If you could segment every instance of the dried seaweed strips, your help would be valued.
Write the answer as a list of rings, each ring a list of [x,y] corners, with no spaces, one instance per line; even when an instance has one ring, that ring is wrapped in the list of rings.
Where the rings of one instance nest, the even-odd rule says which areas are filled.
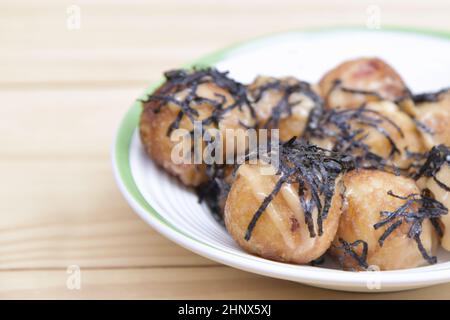
[[[340,152],[354,155],[357,166],[365,168],[374,168],[384,170],[387,168],[397,174],[401,170],[391,163],[392,158],[397,154],[401,153],[388,131],[381,126],[388,125],[398,132],[401,137],[403,137],[403,133],[400,127],[390,119],[378,112],[370,109],[364,104],[358,108],[354,109],[336,110],[337,109],[313,110],[310,114],[305,132],[305,138],[332,139],[334,143],[333,150]],[[370,150],[370,146],[365,143],[368,133],[364,128],[355,128],[355,125],[361,125],[368,128],[373,128],[383,135],[385,139],[389,142],[390,150],[388,158],[384,159]]]
[[[271,90],[281,93],[281,97],[271,109],[271,114],[269,118],[262,127],[267,128],[279,128],[279,123],[282,118],[292,116],[292,108],[302,103],[302,100],[292,101],[292,95],[300,93],[304,95],[313,101],[315,108],[323,108],[323,99],[313,91],[309,83],[302,81],[293,81],[293,83],[289,83],[289,81],[282,79],[277,79],[273,78],[266,83],[253,90],[253,104],[257,103],[262,99],[265,94],[269,94]],[[300,131],[298,135],[302,134]]]
[[[252,117],[256,118],[254,110],[248,99],[245,86],[228,77],[228,72],[221,72],[214,68],[209,68],[199,69],[195,68],[192,70],[181,69],[169,71],[164,74],[166,81],[158,90],[141,102],[146,103],[153,103],[152,111],[157,113],[169,103],[176,105],[180,109],[174,120],[169,126],[167,132],[167,137],[171,134],[173,130],[178,129],[182,120],[187,117],[195,128],[189,133],[193,136],[196,129],[194,122],[200,120],[200,115],[196,107],[202,104],[206,104],[212,107],[211,113],[208,117],[201,119],[201,136],[208,130],[207,128],[211,126],[218,128],[220,122],[228,111],[238,108],[242,111],[246,107]],[[206,173],[208,177],[208,181],[196,188],[200,203],[205,202],[211,210],[215,218],[219,221],[223,221],[223,211],[221,205],[225,200],[230,188],[229,184],[226,181],[226,165],[214,163],[206,166]],[[233,101],[227,101],[227,98],[223,95],[216,93],[214,98],[206,98],[199,95],[198,91],[198,87],[205,84],[212,84],[226,91],[231,97]],[[245,129],[252,128],[239,120],[240,125]],[[215,139],[210,140],[206,144],[213,143]],[[194,144],[198,141],[194,141],[191,147],[194,149]]]
[[[380,213],[383,219],[374,225],[374,229],[378,229],[387,225],[386,229],[379,239],[379,245],[383,246],[385,240],[398,228],[404,223],[410,224],[409,230],[407,236],[416,242],[419,250],[423,257],[428,263],[433,264],[437,262],[437,258],[428,254],[425,249],[420,238],[422,230],[422,224],[425,219],[429,219],[434,227],[435,227],[438,233],[442,234],[442,232],[437,221],[441,216],[447,214],[448,210],[443,204],[428,196],[426,192],[420,194],[411,194],[405,197],[397,195],[395,195],[391,190],[386,193],[390,196],[405,200],[407,201],[394,211],[381,211]]]
[[[155,114],[159,112],[161,108],[170,103],[171,103],[181,108],[176,118],[168,128],[167,135],[170,135],[173,130],[178,129],[181,121],[186,116],[192,123],[199,118],[199,114],[195,107],[201,104],[208,104],[213,107],[210,116],[202,120],[202,127],[212,125],[217,128],[220,121],[226,113],[236,108],[243,110],[243,108],[248,108],[252,117],[255,118],[255,112],[248,100],[245,86],[228,77],[228,72],[221,72],[214,68],[197,69],[195,67],[193,71],[183,70],[184,69],[168,71],[165,74],[166,81],[161,88],[141,102],[147,103],[153,101],[157,103],[157,107],[154,110]],[[215,95],[215,99],[210,99],[199,96],[197,90],[200,85],[211,83],[227,91],[232,97],[234,101],[227,107],[227,100],[225,96],[218,94]],[[186,96],[181,99],[175,95],[187,89]]]
[[[444,88],[436,92],[431,92],[412,95],[411,98],[415,105],[420,108],[421,104],[428,103],[434,103],[438,102],[442,99],[444,95],[450,93],[450,87],[446,88]],[[418,128],[425,133],[432,135],[434,135],[434,130],[422,122],[419,121],[413,117],[412,118]]]
[[[428,177],[433,179],[438,185],[440,187],[446,191],[450,193],[450,187],[436,177],[437,174],[443,165],[450,165],[450,148],[442,144],[441,145],[435,146],[429,151],[426,157],[426,161],[414,176],[413,178],[416,180],[420,179],[422,177]]]
[[[377,101],[386,100],[392,101],[397,103],[398,102],[406,99],[411,98],[412,94],[410,90],[407,88],[404,89],[404,91],[403,95],[393,100],[388,99],[380,94],[379,92],[367,90],[345,87],[341,79],[336,79],[329,90],[326,94],[326,99],[324,100],[328,100],[328,99],[332,93],[336,90],[340,90],[343,92],[353,94],[358,94],[366,96],[370,96],[374,97]]]
[[[418,129],[425,133],[430,135],[434,135],[435,133],[433,129],[429,127],[424,123],[416,119],[415,117],[411,116],[410,116],[413,121]]]
[[[331,151],[312,145],[307,142],[298,140],[294,137],[287,142],[280,145],[278,150],[279,162],[276,175],[280,176],[275,186],[269,195],[267,195],[253,216],[248,226],[245,236],[245,240],[250,240],[254,228],[258,220],[273,199],[281,189],[283,184],[298,184],[299,203],[303,209],[306,223],[308,227],[311,237],[315,237],[316,233],[314,229],[313,213],[316,209],[318,213],[317,218],[318,234],[320,237],[323,233],[323,220],[327,218],[328,212],[331,206],[331,202],[335,189],[335,183],[338,176],[342,173],[354,167],[353,158],[340,153]],[[259,155],[261,159],[264,159],[264,155]]]
[[[448,88],[444,88],[436,92],[430,92],[426,93],[416,94],[412,96],[412,99],[415,103],[420,105],[421,103],[432,102],[437,102],[441,100],[442,95],[450,91],[450,87]]]
[[[343,266],[343,257],[348,256],[355,260],[359,266],[365,269],[369,267],[367,260],[368,252],[368,243],[362,240],[357,240],[352,243],[346,241],[341,238],[338,239],[340,246],[334,246],[335,249],[343,250],[343,256],[340,257],[340,262]],[[362,249],[361,254],[358,254],[356,250],[362,244]]]
[[[324,264],[326,260],[325,254],[316,259],[312,260],[309,264],[309,265],[314,266],[320,266]]]
[[[205,202],[212,212],[215,219],[222,224],[224,224],[223,219],[223,209],[222,205],[225,201],[227,197],[231,187],[227,180],[227,171],[230,165],[222,164],[217,164],[216,163],[207,166],[206,173],[208,177],[208,181],[207,181],[196,188],[197,193],[199,202]]]

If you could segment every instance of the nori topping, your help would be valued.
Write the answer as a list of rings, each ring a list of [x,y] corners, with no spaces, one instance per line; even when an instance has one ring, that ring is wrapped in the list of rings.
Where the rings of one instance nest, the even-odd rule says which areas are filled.
[[[229,165],[223,164],[215,164],[208,165],[206,169],[206,173],[208,177],[208,181],[207,181],[196,188],[197,193],[199,202],[205,202],[212,212],[215,219],[222,224],[224,224],[223,219],[223,209],[221,205],[226,199],[230,190],[231,186],[226,180],[227,176],[227,170],[229,167]]]
[[[336,90],[340,90],[347,93],[364,95],[367,96],[371,96],[375,98],[379,101],[384,100],[390,100],[375,91],[365,90],[364,90],[353,88],[351,88],[343,86],[343,84],[342,80],[338,79],[336,79],[328,92],[326,94],[326,100],[328,100],[329,96]],[[409,98],[412,96],[411,91],[407,88],[405,88],[402,96],[398,97],[395,99],[389,101],[398,102]]]
[[[291,97],[293,94],[300,93],[312,100],[316,108],[323,108],[323,99],[313,91],[309,83],[303,81],[293,80],[290,84],[288,80],[271,78],[268,82],[263,84],[255,89],[250,91],[253,97],[253,104],[258,103],[263,97],[263,96],[271,91],[276,91],[281,93],[281,97],[277,103],[271,108],[271,114],[269,118],[263,126],[265,128],[279,128],[279,123],[282,118],[292,116],[292,108],[302,103],[302,100],[292,101]],[[297,134],[301,135],[302,131]]]
[[[279,163],[276,174],[280,177],[275,186],[269,195],[267,195],[253,216],[248,226],[245,236],[245,240],[250,240],[254,228],[258,220],[274,197],[278,194],[283,184],[298,184],[299,188],[298,192],[299,202],[303,209],[306,223],[308,227],[311,238],[316,236],[312,215],[316,208],[318,212],[317,218],[318,232],[319,237],[323,234],[323,220],[327,218],[328,212],[331,206],[331,202],[335,189],[335,183],[338,176],[342,173],[354,167],[353,158],[348,156],[312,145],[304,141],[298,140],[294,137],[287,142],[280,144],[278,151]],[[266,155],[257,154],[258,158],[264,159]]]
[[[324,264],[326,259],[325,254],[316,259],[312,260],[309,264],[312,266],[320,266]]]
[[[412,101],[413,99],[414,103],[419,104],[429,102],[436,102],[440,101],[441,97],[441,95],[449,91],[450,91],[450,87],[448,88],[444,88],[436,92],[432,92],[417,94],[412,96]]]
[[[211,114],[206,118],[201,120],[202,128],[202,136],[207,130],[207,126],[213,126],[217,128],[224,115],[237,107],[240,111],[247,107],[252,118],[256,118],[254,110],[247,97],[247,91],[244,85],[228,77],[228,72],[221,72],[214,68],[205,68],[201,69],[195,68],[191,70],[180,69],[170,71],[163,73],[167,81],[155,92],[142,101],[144,103],[153,103],[153,112],[157,113],[169,103],[172,103],[181,108],[174,120],[169,126],[167,132],[167,137],[171,134],[173,130],[178,129],[182,120],[186,117],[194,124],[194,121],[199,120],[199,113],[195,107],[201,104],[209,104],[212,108]],[[218,164],[206,165],[206,173],[208,177],[208,181],[204,183],[196,189],[200,202],[204,201],[212,211],[215,218],[219,221],[223,220],[220,203],[226,199],[230,187],[225,180],[225,173],[226,165]],[[213,84],[229,93],[233,100],[231,104],[224,95],[216,93],[214,99],[209,99],[201,96],[197,93],[199,86],[204,84]],[[239,124],[245,129],[252,128],[239,121]],[[181,92],[186,92],[181,100],[178,94]],[[194,129],[189,134],[194,135]],[[215,139],[206,143],[213,143]],[[192,145],[193,150],[194,148],[195,140]]]
[[[210,116],[202,120],[202,126],[213,125],[217,127],[224,114],[236,108],[242,109],[248,107],[252,118],[256,117],[254,111],[248,100],[245,86],[228,77],[228,72],[221,72],[214,68],[197,69],[195,68],[191,71],[181,69],[169,71],[165,73],[166,82],[153,94],[149,95],[147,99],[141,101],[147,103],[153,101],[158,103],[154,111],[156,113],[168,103],[172,103],[178,106],[180,110],[176,118],[171,124],[168,129],[167,136],[174,130],[178,128],[181,121],[184,117],[188,117],[193,124],[195,120],[198,120],[199,114],[194,106],[205,103],[211,105],[213,109]],[[208,99],[198,95],[197,90],[200,85],[209,83],[214,84],[228,92],[233,98],[233,103],[225,108],[227,102],[225,96],[216,93],[216,99]],[[184,90],[189,90],[183,99],[177,99],[176,94]]]
[[[443,165],[450,165],[450,148],[442,144],[441,145],[435,146],[428,152],[425,163],[422,166],[418,171],[413,177],[416,181],[417,180],[424,176],[425,177],[433,178],[433,179],[438,185],[440,187],[446,191],[450,193],[450,187],[436,177],[436,175],[439,171]]]
[[[384,233],[381,236],[378,241],[380,246],[382,247],[386,239],[398,228],[404,223],[409,223],[410,227],[407,236],[416,242],[419,250],[423,257],[428,263],[433,264],[437,262],[437,258],[428,254],[425,249],[420,238],[422,230],[422,224],[425,219],[429,219],[434,227],[435,227],[438,233],[442,234],[442,232],[437,221],[441,216],[448,213],[448,209],[441,203],[430,197],[429,196],[426,191],[421,194],[411,194],[405,197],[397,195],[395,195],[391,190],[386,193],[390,196],[405,200],[407,201],[394,211],[381,211],[382,220],[374,225],[374,229],[378,229],[384,226],[388,226]]]
[[[343,265],[343,257],[348,256],[355,260],[359,266],[365,269],[369,267],[367,260],[368,250],[368,243],[362,240],[357,240],[352,243],[346,241],[341,238],[338,239],[340,246],[333,245],[337,249],[343,250],[343,256],[339,258],[341,265]],[[355,251],[358,246],[362,245],[362,251],[360,255]]]
[[[425,133],[430,135],[434,135],[434,130],[422,122],[416,119],[415,117],[411,116],[410,116],[413,121],[418,129]]]
[[[310,115],[305,132],[305,139],[317,138],[320,139],[331,138],[334,143],[333,150],[343,153],[352,154],[358,167],[367,168],[374,168],[382,170],[389,168],[395,173],[399,174],[399,168],[392,164],[392,159],[395,154],[400,154],[401,152],[387,130],[382,127],[383,124],[391,127],[395,130],[403,137],[403,133],[400,127],[391,120],[377,111],[369,109],[365,104],[355,109],[335,110],[337,109],[313,110]],[[363,128],[354,129],[354,125],[361,125],[376,129],[389,142],[390,148],[389,157],[385,159],[374,153],[370,150],[370,146],[364,142],[369,133]]]
[[[419,108],[421,104],[426,103],[434,103],[438,102],[442,99],[445,94],[450,93],[450,87],[446,88],[444,88],[436,92],[431,92],[412,95],[411,99],[416,104]],[[434,134],[434,130],[423,123],[412,117],[413,120],[418,128],[422,131],[427,134],[433,135]]]

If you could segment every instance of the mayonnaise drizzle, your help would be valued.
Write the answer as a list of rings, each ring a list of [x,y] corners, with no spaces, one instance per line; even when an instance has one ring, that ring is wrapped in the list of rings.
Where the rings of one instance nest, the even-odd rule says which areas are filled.
[[[278,177],[274,175],[263,175],[259,174],[260,166],[254,165],[242,165],[239,170],[239,175],[246,179],[246,180],[251,187],[256,198],[262,203],[266,197],[270,194],[277,181]],[[292,232],[290,232],[290,221],[287,221],[290,215],[278,211],[271,201],[265,211],[278,230],[286,245],[293,251],[296,247]]]

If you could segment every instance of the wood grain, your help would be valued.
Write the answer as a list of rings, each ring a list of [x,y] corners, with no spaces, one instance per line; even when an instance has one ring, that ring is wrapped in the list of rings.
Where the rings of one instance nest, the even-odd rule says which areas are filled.
[[[311,287],[292,282],[268,278],[221,266],[206,267],[140,268],[131,268],[91,270],[81,270],[81,283],[80,290],[71,290],[67,288],[66,283],[68,276],[65,269],[58,270],[30,271],[24,272],[18,271],[0,272],[0,281],[6,289],[0,290],[0,297],[9,299],[26,297],[32,299],[46,298],[51,299],[94,299],[100,297],[110,299],[136,299],[144,297],[148,299],[415,299],[431,297],[435,299],[448,299],[450,284],[431,287],[419,290],[380,294],[374,293],[351,293],[328,290]]]
[[[228,45],[260,35],[294,29],[327,26],[350,25],[365,27],[368,15],[366,11],[369,5],[376,4],[381,10],[381,25],[411,25],[419,27],[449,29],[448,17],[449,3],[444,0],[423,1],[417,0],[388,1],[348,0],[344,2],[337,0],[322,0],[308,1],[286,0],[277,1],[265,0],[259,2],[234,0],[228,1],[176,0],[97,1],[83,0],[75,1],[81,10],[81,29],[69,31],[66,27],[66,8],[75,2],[68,0],[48,0],[40,2],[7,0],[0,3],[0,36],[2,40],[0,84],[9,85],[49,85],[67,83],[96,85],[102,83],[143,85],[158,78],[162,71],[171,68]]]
[[[133,213],[119,192],[114,182],[110,161],[110,149],[118,123],[134,100],[153,81],[160,77],[161,72],[228,45],[256,36],[290,29],[335,25],[354,25],[364,27],[367,19],[366,9],[373,1],[352,0],[347,2],[326,0],[310,1],[279,1],[265,0],[256,2],[183,0],[143,0],[121,1],[80,0],[75,3],[81,7],[81,30],[66,29],[67,8],[73,1],[47,0],[36,2],[25,0],[7,0],[0,3],[0,178],[0,298],[128,298],[252,298],[320,299],[327,298],[450,298],[450,284],[395,294],[362,295],[329,291],[259,276],[222,266],[185,250],[159,235]],[[403,25],[450,30],[448,15],[450,4],[447,0],[420,1],[403,0],[399,1],[375,1],[380,6],[382,25]],[[82,289],[71,291],[66,286],[68,265],[79,265],[82,271]]]

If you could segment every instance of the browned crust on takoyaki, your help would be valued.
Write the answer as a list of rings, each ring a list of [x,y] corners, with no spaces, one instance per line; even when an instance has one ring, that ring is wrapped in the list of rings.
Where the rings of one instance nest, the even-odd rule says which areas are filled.
[[[316,91],[316,88],[305,82],[290,76],[278,78],[266,76],[258,76],[248,87],[248,94],[253,104],[257,119],[259,129],[279,129],[279,137],[281,141],[287,141],[293,137],[300,137],[305,129],[310,113],[313,108],[322,108],[323,102],[320,96]]]
[[[326,73],[319,82],[319,86],[321,94],[324,98],[326,105],[331,108],[356,108],[365,102],[381,100],[389,100],[394,101],[404,97],[409,94],[406,84],[397,72],[389,65],[384,61],[378,58],[370,57],[346,61]]]
[[[423,139],[428,149],[429,149],[440,144],[450,146],[450,89],[445,89],[436,93],[415,95],[414,100],[414,104],[410,104],[406,111],[410,113],[418,122],[418,127],[423,137]]]
[[[184,70],[177,70],[166,73],[167,81],[161,86],[143,102],[143,110],[140,120],[140,136],[147,154],[160,166],[169,173],[179,178],[182,183],[188,186],[198,186],[208,180],[206,173],[206,165],[203,156],[206,143],[202,137],[198,137],[201,150],[192,150],[190,161],[179,161],[182,163],[175,163],[172,158],[172,152],[177,152],[176,145],[180,146],[183,137],[191,136],[189,142],[193,147],[195,135],[192,135],[195,120],[202,124],[200,135],[214,129],[211,134],[218,137],[222,142],[220,148],[223,148],[224,158],[228,151],[232,152],[235,150],[228,150],[225,142],[226,130],[243,130],[254,125],[252,110],[247,102],[244,86],[227,77],[227,73],[222,73],[214,69],[209,69],[188,71]],[[201,163],[194,161],[194,152],[201,156]],[[184,129],[185,134],[179,131],[174,135],[175,129]]]
[[[258,165],[245,164],[238,170],[247,170],[245,177],[239,172],[226,201],[225,212],[225,224],[228,231],[239,245],[246,251],[271,260],[301,264],[308,263],[322,256],[327,250],[332,242],[337,230],[341,213],[341,191],[340,184],[336,181],[336,189],[331,201],[331,206],[327,216],[323,223],[323,234],[312,237],[305,223],[305,218],[298,199],[294,203],[295,208],[282,191],[273,198],[269,208],[261,216],[256,226],[253,230],[250,240],[245,239],[247,228],[253,216],[263,201],[260,191],[264,191],[266,196],[276,184],[277,176],[263,175],[256,176],[258,169]],[[252,171],[260,190],[254,190],[255,185],[248,181],[253,178],[247,174]],[[291,188],[293,194],[298,194],[298,183],[284,187]]]
[[[140,120],[139,130],[141,139],[144,146],[146,153],[160,166],[168,173],[180,179],[182,183],[188,186],[196,186],[207,180],[204,165],[184,164],[176,164],[172,162],[171,155],[172,148],[174,145],[167,133],[171,124],[177,115],[177,111],[167,108],[160,108],[157,102],[147,102],[144,107]]]
[[[382,220],[381,211],[391,212],[405,204],[407,200],[388,195],[388,190],[398,196],[406,197],[412,194],[420,194],[419,188],[412,179],[376,170],[355,170],[345,174],[343,178],[344,191],[343,210],[334,244],[330,249],[330,253],[336,257],[345,269],[359,270],[364,269],[353,257],[342,250],[341,239],[348,243],[362,240],[368,245],[367,266],[375,266],[381,270],[390,270],[416,267],[427,263],[419,250],[416,242],[407,236],[412,224],[404,222],[385,239],[381,247],[380,238],[391,224],[375,229],[374,225]],[[437,238],[429,220],[425,220],[422,225],[421,240],[426,250],[431,253],[436,250]],[[364,247],[360,246],[354,249],[360,256]]]

